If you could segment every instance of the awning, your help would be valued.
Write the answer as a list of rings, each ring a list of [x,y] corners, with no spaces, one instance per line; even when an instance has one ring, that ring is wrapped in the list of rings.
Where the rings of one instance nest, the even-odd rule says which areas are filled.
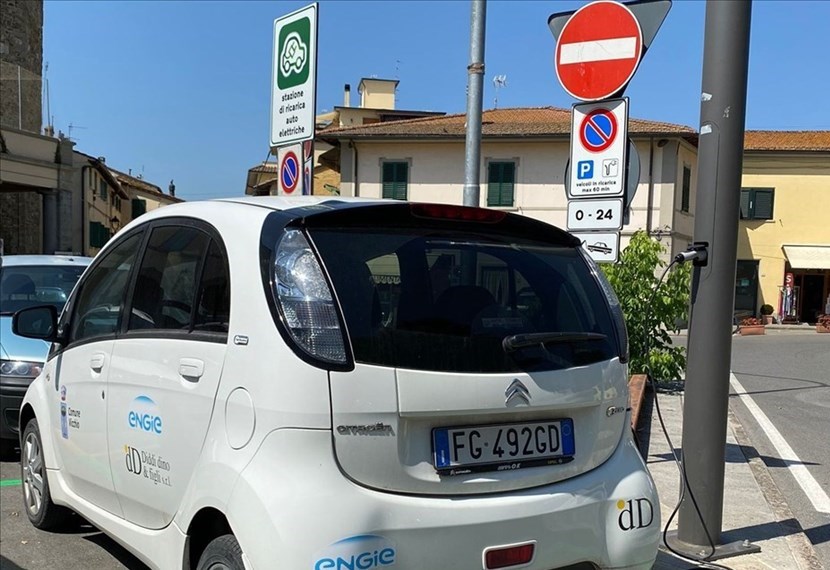
[[[830,245],[810,245],[784,245],[783,249],[792,269],[830,269]]]

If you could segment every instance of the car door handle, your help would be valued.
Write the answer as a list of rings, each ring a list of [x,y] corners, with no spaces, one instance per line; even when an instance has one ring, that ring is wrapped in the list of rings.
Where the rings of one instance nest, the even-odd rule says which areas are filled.
[[[93,371],[97,372],[101,371],[105,363],[105,354],[101,353],[97,353],[92,355],[90,359],[90,367]]]
[[[191,380],[197,380],[204,374],[204,362],[201,360],[193,358],[182,358],[179,363],[179,374],[186,379]]]

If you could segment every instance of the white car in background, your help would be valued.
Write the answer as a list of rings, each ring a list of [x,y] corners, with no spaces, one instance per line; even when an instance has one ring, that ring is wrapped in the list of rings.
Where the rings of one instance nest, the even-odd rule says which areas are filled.
[[[38,529],[57,526],[69,508],[79,513],[154,568],[335,570],[517,568],[651,568],[656,556],[660,525],[657,492],[631,437],[627,384],[627,338],[619,303],[597,269],[571,234],[532,219],[499,211],[444,205],[346,199],[265,197],[179,204],[153,211],[128,225],[103,249],[80,282],[59,321],[53,308],[31,308],[15,314],[15,331],[54,343],[44,369],[28,390],[21,412],[25,512]]]

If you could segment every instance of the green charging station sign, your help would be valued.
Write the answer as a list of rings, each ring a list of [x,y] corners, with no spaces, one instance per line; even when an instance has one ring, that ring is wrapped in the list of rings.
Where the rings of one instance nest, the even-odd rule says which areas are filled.
[[[317,19],[317,5],[316,3],[275,20],[274,29],[273,71],[270,145],[276,147],[312,139],[314,135],[314,112],[316,95]]]

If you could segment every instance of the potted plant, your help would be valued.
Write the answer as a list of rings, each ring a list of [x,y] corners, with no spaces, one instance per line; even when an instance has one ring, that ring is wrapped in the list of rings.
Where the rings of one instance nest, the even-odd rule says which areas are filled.
[[[822,333],[830,333],[830,314],[819,315],[817,322],[816,327],[817,332]]]
[[[746,317],[740,321],[739,331],[742,336],[755,335],[765,335],[765,325],[760,319],[753,317]]]
[[[773,316],[774,309],[772,305],[768,304],[761,305],[760,312],[764,324],[773,324]]]

